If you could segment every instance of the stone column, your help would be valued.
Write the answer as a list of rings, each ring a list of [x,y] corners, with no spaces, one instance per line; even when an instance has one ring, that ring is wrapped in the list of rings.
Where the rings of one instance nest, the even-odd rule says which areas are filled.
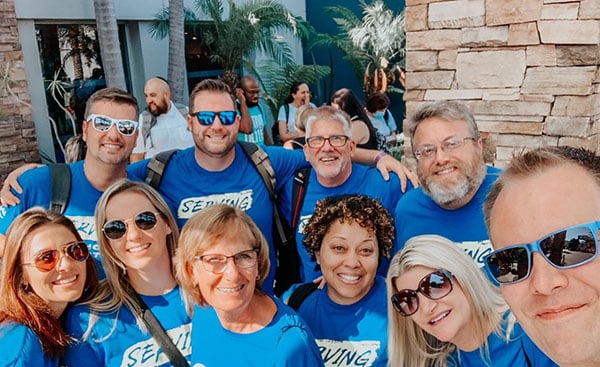
[[[407,91],[405,95],[407,114],[413,113],[420,104],[437,100],[459,100],[465,103],[475,115],[480,130],[497,145],[496,165],[503,166],[510,159],[514,151],[546,145],[576,145],[598,151],[600,123],[600,0],[456,0],[450,1],[428,0],[407,0],[406,15],[407,45]]]

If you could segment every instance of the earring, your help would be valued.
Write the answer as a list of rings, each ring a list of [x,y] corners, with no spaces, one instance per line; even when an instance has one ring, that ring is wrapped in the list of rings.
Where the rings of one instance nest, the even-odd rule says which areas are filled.
[[[261,279],[261,276],[259,275],[257,275],[256,279],[257,281]]]
[[[31,285],[27,283],[28,284],[22,284],[22,288],[26,293],[30,293],[32,290]]]

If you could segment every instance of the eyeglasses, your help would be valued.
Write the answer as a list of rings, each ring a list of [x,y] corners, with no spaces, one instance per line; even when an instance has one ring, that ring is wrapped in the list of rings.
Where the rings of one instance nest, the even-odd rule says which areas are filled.
[[[235,265],[239,268],[251,268],[257,264],[259,249],[253,249],[249,250],[245,250],[230,256],[219,254],[196,255],[193,259],[200,260],[203,266],[206,271],[218,274],[225,271],[229,263],[229,259],[233,259]]]
[[[419,281],[418,288],[414,290],[408,289],[401,290],[392,296],[391,299],[392,304],[396,311],[403,316],[410,316],[417,312],[419,305],[418,293],[422,294],[426,297],[432,300],[438,300],[448,295],[453,290],[452,275],[450,272],[444,269],[440,269],[428,274]]]
[[[125,136],[133,136],[138,127],[138,121],[128,120],[114,119],[110,117],[101,115],[92,114],[87,117],[86,121],[91,121],[94,128],[96,130],[104,133],[109,131],[113,125],[116,125],[118,132]]]
[[[87,260],[89,256],[89,250],[87,245],[81,241],[77,241],[66,244],[61,250],[57,249],[45,250],[40,252],[34,256],[33,263],[24,263],[21,265],[34,266],[41,272],[48,272],[54,269],[60,261],[62,252],[72,259],[78,262],[83,262]]]
[[[327,138],[321,136],[317,136],[311,137],[306,139],[306,142],[310,148],[322,148],[327,140],[332,147],[343,147],[347,142],[350,138],[344,135],[333,135]]]
[[[456,150],[465,145],[465,141],[469,140],[473,141],[477,141],[477,139],[470,137],[466,137],[464,138],[450,138],[445,140],[440,144],[439,148],[443,151],[451,151]],[[422,158],[428,158],[432,157],[436,154],[438,150],[438,146],[434,145],[423,145],[416,148],[413,152],[416,159],[419,160]]]
[[[539,252],[548,263],[559,269],[566,269],[576,267],[588,263],[597,257],[598,249],[598,237],[597,233],[600,228],[600,221],[595,221],[566,228],[547,235],[532,243],[507,247],[495,251],[487,255],[484,261],[485,266],[492,279],[498,284],[513,284],[525,279],[530,275],[532,264],[532,252]]]
[[[115,240],[119,239],[124,236],[127,231],[127,221],[131,221],[131,219],[127,220],[112,220],[105,223],[102,230],[104,234],[107,238]],[[157,222],[157,217],[158,213],[154,213],[150,211],[143,211],[135,216],[133,220],[135,224],[139,229],[144,230],[148,230],[152,229],[156,226]]]
[[[222,111],[218,112],[208,111],[200,111],[190,114],[191,116],[195,116],[198,120],[201,125],[205,126],[209,126],[213,124],[215,120],[217,115],[218,115],[222,125],[228,126],[234,124],[237,115],[237,111]]]

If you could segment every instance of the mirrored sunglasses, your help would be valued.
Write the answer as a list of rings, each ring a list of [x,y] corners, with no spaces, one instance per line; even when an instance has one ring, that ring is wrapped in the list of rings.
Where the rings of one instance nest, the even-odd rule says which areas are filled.
[[[103,233],[107,238],[115,240],[119,239],[125,235],[128,228],[126,223],[132,219],[126,220],[112,220],[105,223],[102,229]],[[158,213],[154,213],[150,211],[143,211],[135,216],[133,221],[137,227],[142,230],[148,230],[152,229],[156,226],[157,222],[157,217]]]
[[[452,278],[452,274],[448,271],[444,269],[440,269],[428,274],[419,281],[418,288],[414,290],[408,289],[404,289],[391,296],[391,302],[396,311],[403,316],[410,316],[417,312],[419,305],[418,293],[422,294],[426,297],[432,300],[438,300],[448,295],[453,289]]]
[[[54,269],[61,259],[61,252],[63,253],[73,260],[79,262],[85,262],[89,256],[89,250],[87,245],[82,241],[76,241],[66,245],[61,249],[56,249],[44,250],[35,255],[34,258],[33,263],[25,263],[21,265],[34,266],[41,272],[48,272]]]
[[[218,115],[222,125],[228,126],[234,124],[237,115],[237,111],[222,111],[218,112],[208,111],[200,111],[190,114],[196,117],[200,124],[204,126],[209,126],[213,124],[215,120],[217,115]]]
[[[566,228],[555,232],[543,237],[535,242],[503,248],[488,254],[484,261],[485,268],[497,284],[512,284],[524,280],[530,275],[534,252],[539,252],[546,261],[556,268],[565,269],[576,267],[587,263],[596,258],[598,251],[598,231],[600,227],[600,221],[596,221]]]
[[[116,125],[117,129],[122,135],[127,136],[132,136],[138,128],[138,121],[128,120],[114,119],[110,117],[101,115],[92,114],[87,117],[86,120],[91,122],[94,129],[100,132],[104,133],[109,131],[113,125]]]

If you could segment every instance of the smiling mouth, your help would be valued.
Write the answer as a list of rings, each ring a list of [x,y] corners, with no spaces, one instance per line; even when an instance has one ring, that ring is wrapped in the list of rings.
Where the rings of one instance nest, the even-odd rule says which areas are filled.
[[[126,251],[132,253],[137,253],[142,251],[150,247],[150,246],[149,242],[148,244],[145,244],[127,249]]]
[[[57,285],[63,285],[72,283],[76,281],[78,277],[78,275],[74,275],[68,278],[57,280],[52,282],[52,284]]]
[[[540,312],[537,316],[543,319],[548,320],[560,318],[580,309],[586,305],[584,304],[579,305],[567,306],[555,309],[550,310],[546,310],[542,312]]]
[[[429,320],[429,324],[434,325],[438,323],[440,321],[448,316],[451,312],[451,310],[448,310],[440,315],[436,318],[430,321]]]
[[[452,172],[457,168],[454,167],[451,167],[435,172],[436,175],[443,175],[448,174]]]
[[[244,288],[244,286],[243,284],[237,287],[231,288],[217,288],[220,292],[227,293],[234,293],[239,291]]]
[[[339,277],[343,280],[347,282],[351,282],[352,283],[357,282],[363,277],[359,275],[358,275],[338,274]]]

